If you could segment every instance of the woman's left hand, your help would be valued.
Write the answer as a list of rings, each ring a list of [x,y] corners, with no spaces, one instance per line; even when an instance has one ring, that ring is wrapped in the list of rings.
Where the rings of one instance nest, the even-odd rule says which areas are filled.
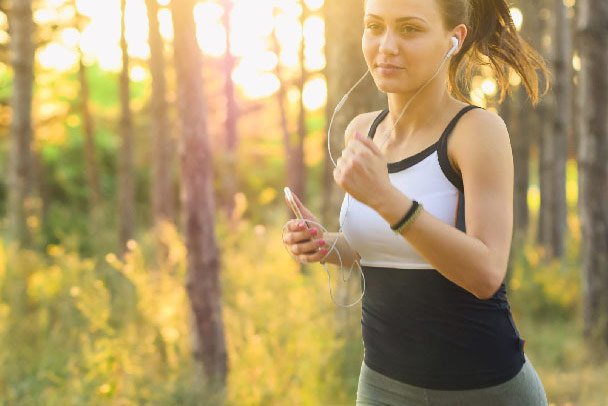
[[[333,173],[334,179],[338,186],[357,200],[375,209],[383,200],[392,186],[388,175],[387,162],[383,154],[370,138],[365,137],[357,132],[343,151],[341,156],[336,163],[337,165]]]

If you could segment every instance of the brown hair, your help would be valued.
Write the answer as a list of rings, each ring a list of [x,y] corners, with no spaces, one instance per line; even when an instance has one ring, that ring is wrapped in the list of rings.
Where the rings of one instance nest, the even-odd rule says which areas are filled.
[[[508,5],[505,0],[437,0],[442,10],[445,27],[449,29],[462,23],[466,25],[469,30],[461,49],[450,62],[449,71],[449,84],[451,92],[459,99],[469,102],[462,89],[461,84],[468,91],[474,66],[491,66],[494,70],[500,91],[500,101],[504,100],[505,93],[509,90],[509,69],[513,69],[516,74],[520,77],[533,104],[537,104],[540,99],[538,69],[542,74],[545,84],[544,95],[549,88],[549,73],[541,55],[524,40],[520,36],[513,22]]]
[[[454,96],[463,101],[470,102],[465,93],[469,91],[474,68],[481,66],[491,66],[495,74],[500,92],[500,102],[504,101],[505,93],[510,92],[509,83],[509,69],[511,69],[520,77],[533,104],[536,105],[540,98],[538,69],[542,75],[545,84],[543,94],[549,90],[549,72],[542,56],[519,35],[511,17],[509,6],[505,0],[436,0],[441,9],[445,28],[450,29],[460,24],[465,24],[468,29],[468,33],[459,52],[453,56],[449,66],[449,87]]]

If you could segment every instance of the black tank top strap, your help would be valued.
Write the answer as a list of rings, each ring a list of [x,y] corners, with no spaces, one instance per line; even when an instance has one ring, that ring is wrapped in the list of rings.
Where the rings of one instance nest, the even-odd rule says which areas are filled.
[[[442,134],[438,142],[438,146],[437,148],[439,164],[444,174],[451,183],[463,193],[464,193],[464,188],[461,176],[456,172],[449,161],[447,148],[448,142],[448,138],[463,115],[469,111],[481,107],[473,105],[469,105],[460,110],[454,118],[450,122]]]
[[[382,110],[378,116],[376,117],[371,126],[368,135],[369,138],[373,139],[374,136],[376,131],[377,127],[380,123],[386,116],[389,112],[389,108],[385,108],[387,109]]]

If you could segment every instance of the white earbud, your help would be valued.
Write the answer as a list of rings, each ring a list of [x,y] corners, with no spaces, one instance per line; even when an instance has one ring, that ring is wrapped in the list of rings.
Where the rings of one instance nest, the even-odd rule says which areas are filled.
[[[452,39],[452,43],[453,45],[447,55],[448,57],[452,56],[457,49],[459,44],[458,38],[454,36],[450,39]]]

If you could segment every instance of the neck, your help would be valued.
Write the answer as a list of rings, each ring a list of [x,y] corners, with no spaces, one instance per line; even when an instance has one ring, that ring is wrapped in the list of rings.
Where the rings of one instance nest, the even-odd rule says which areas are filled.
[[[407,140],[422,129],[427,127],[441,116],[443,111],[454,100],[447,90],[445,83],[445,75],[439,75],[430,83],[414,98],[405,112],[401,117],[391,134],[386,134],[386,137],[391,138],[393,142],[401,142]],[[390,124],[389,129],[393,126],[395,122],[399,117],[404,107],[414,96],[419,89],[415,89],[414,91],[406,93],[388,93],[388,100]]]

